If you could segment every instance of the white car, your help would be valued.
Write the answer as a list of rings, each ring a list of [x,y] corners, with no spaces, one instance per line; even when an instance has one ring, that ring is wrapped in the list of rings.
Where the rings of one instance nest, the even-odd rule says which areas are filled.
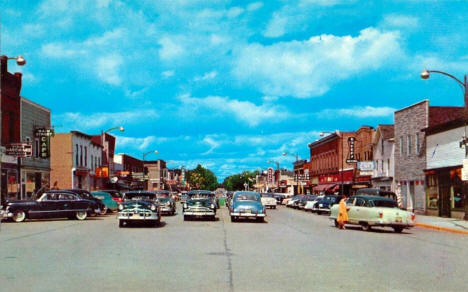
[[[262,193],[261,196],[261,202],[264,207],[265,205],[265,208],[269,208],[276,209],[277,204],[277,200],[276,199],[273,195],[272,193]]]
[[[315,204],[317,202],[322,199],[323,199],[324,196],[317,196],[312,200],[307,201],[305,207],[304,205],[304,210],[307,211],[312,211]]]

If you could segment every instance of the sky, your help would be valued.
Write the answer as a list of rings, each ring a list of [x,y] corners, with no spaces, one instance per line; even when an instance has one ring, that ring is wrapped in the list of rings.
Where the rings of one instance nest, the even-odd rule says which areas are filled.
[[[170,168],[193,168],[200,164],[212,170],[221,182],[227,176],[247,170],[267,169],[279,162],[281,167],[292,169],[294,159],[310,159],[308,144],[317,140],[321,131],[356,131],[363,125],[393,124],[394,111],[427,99],[435,106],[463,106],[463,92],[456,82],[445,76],[434,74],[427,80],[421,80],[420,74],[423,69],[446,71],[460,79],[468,72],[468,22],[466,1],[403,0],[385,1],[321,0],[271,0],[255,1],[201,0],[116,1],[104,0],[1,0],[0,5],[0,53],[9,56],[22,55],[28,62],[23,68],[9,62],[9,72],[23,72],[22,96],[50,109],[55,132],[81,131],[88,134],[96,134],[117,126],[124,126],[125,132],[111,131],[117,138],[116,153],[126,153],[141,159],[143,153],[155,150],[159,153],[146,156],[147,160],[164,159]]]

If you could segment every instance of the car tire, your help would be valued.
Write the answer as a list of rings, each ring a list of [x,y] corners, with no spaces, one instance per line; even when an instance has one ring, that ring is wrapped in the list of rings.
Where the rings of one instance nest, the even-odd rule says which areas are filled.
[[[256,220],[257,222],[262,223],[266,220],[263,220],[266,218],[262,217],[257,217]]]
[[[107,206],[104,206],[101,210],[99,214],[100,215],[106,215],[108,211],[108,210]]]
[[[186,215],[184,215],[184,221],[188,221],[189,217]]]
[[[88,214],[87,213],[86,211],[78,211],[76,212],[75,213],[75,217],[76,219],[81,221],[86,219]]]
[[[402,232],[404,228],[399,226],[394,226],[396,227],[393,227],[395,233],[401,233]]]
[[[215,215],[211,217],[211,221],[216,221],[216,219]]]
[[[337,229],[339,226],[338,221],[335,219],[334,221],[334,225]]]
[[[323,213],[320,211],[316,211],[317,214],[320,215]]]
[[[234,217],[236,216],[231,216],[231,222],[235,222],[238,220]]]
[[[371,231],[372,229],[372,228],[369,224],[365,223],[361,223],[361,227],[363,231]]]
[[[276,209],[278,207],[274,206],[273,209]]]
[[[19,223],[19,222],[23,222],[26,218],[26,214],[25,212],[21,210],[18,210],[14,212],[12,219],[13,221]]]
[[[127,222],[124,220],[120,219],[119,222],[119,228],[121,228],[127,225]]]

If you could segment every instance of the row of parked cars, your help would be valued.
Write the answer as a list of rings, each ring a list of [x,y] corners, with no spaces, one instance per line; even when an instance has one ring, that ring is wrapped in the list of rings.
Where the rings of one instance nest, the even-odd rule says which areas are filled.
[[[345,224],[361,226],[363,230],[368,231],[375,227],[389,227],[393,228],[395,232],[400,233],[406,228],[410,228],[414,226],[415,214],[398,207],[396,195],[392,192],[369,188],[365,188],[357,191],[355,195],[347,198],[346,203],[348,218]],[[299,195],[293,197],[286,202],[288,207],[314,212],[318,214],[325,213],[329,214],[331,220],[333,220],[336,227],[339,225],[337,221],[339,212],[339,203],[344,196],[338,195],[325,195],[321,196],[315,195]]]

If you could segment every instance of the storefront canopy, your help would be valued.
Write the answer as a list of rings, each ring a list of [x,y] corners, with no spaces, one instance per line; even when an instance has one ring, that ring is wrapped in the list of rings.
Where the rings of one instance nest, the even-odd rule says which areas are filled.
[[[312,189],[315,191],[321,192],[322,191],[329,191],[333,192],[339,189],[339,185],[335,184],[320,184],[316,186]]]

